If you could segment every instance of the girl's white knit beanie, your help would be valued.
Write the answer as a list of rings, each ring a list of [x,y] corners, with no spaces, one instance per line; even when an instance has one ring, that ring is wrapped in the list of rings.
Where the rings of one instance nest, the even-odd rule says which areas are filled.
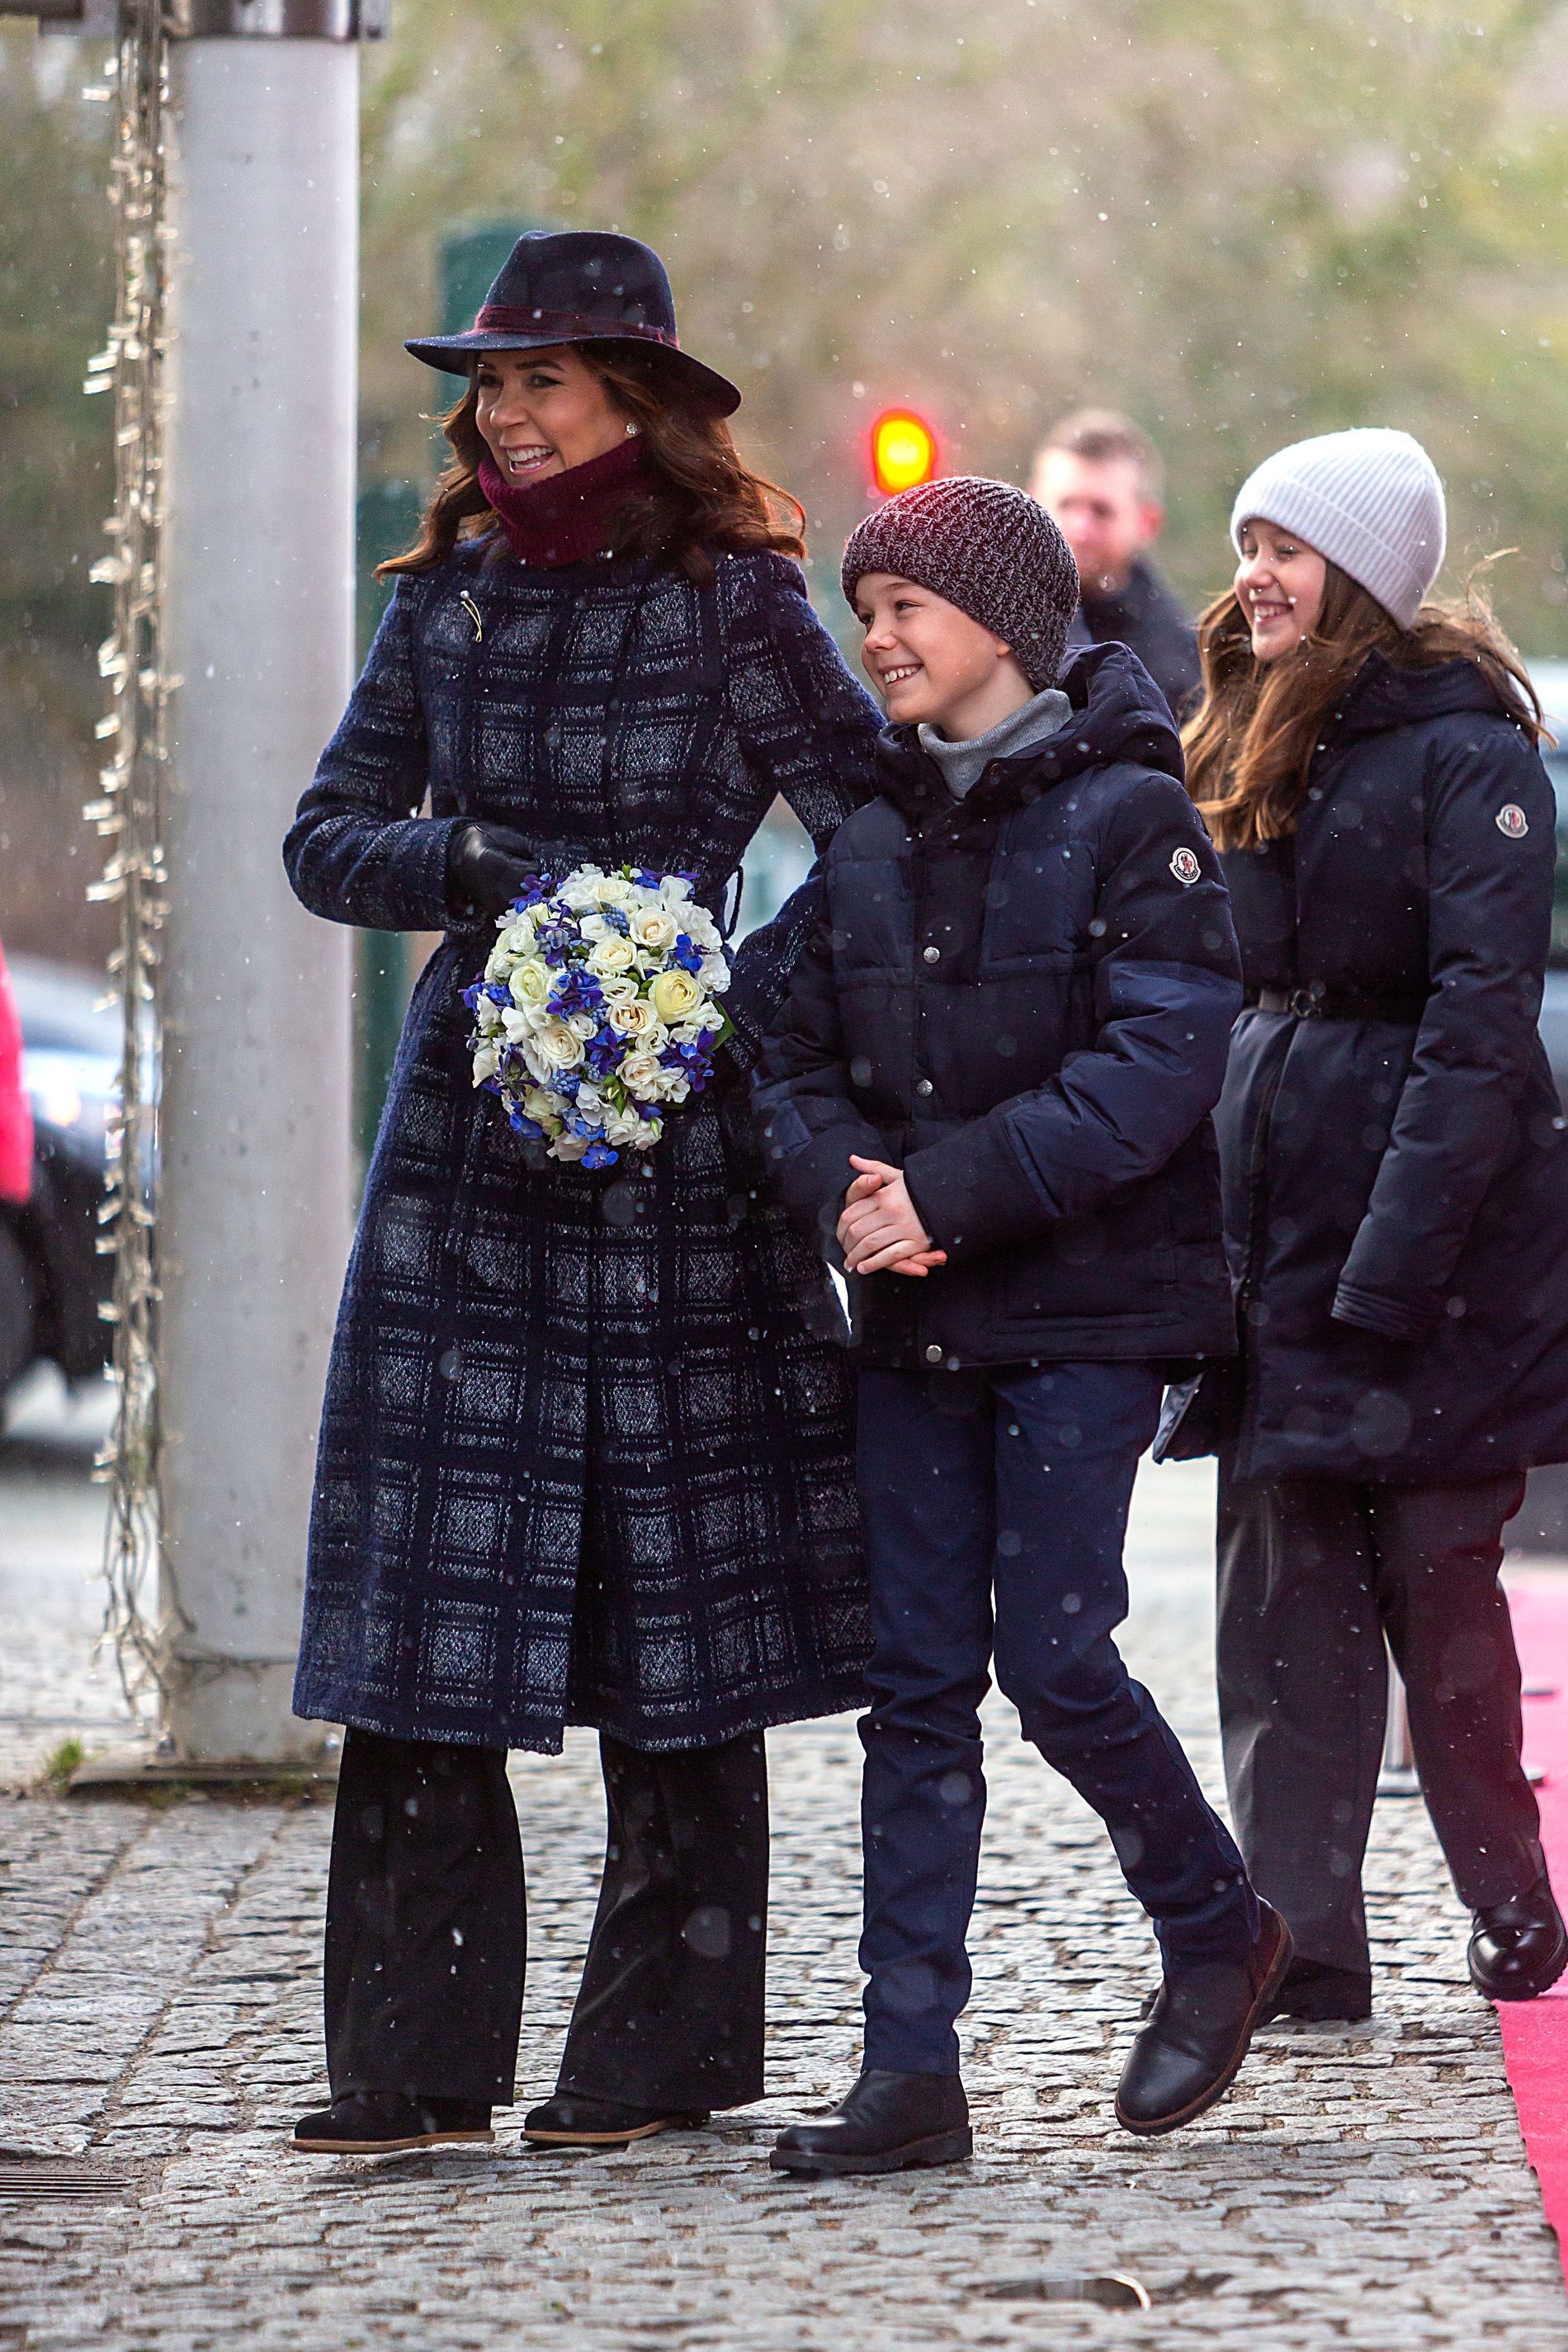
[[[1443,484],[1421,444],[1402,431],[1371,427],[1345,430],[1297,442],[1265,460],[1245,481],[1232,509],[1231,535],[1240,553],[1240,530],[1248,520],[1263,520],[1297,535],[1364,588],[1405,627],[1410,627],[1442,564],[1447,541]]]

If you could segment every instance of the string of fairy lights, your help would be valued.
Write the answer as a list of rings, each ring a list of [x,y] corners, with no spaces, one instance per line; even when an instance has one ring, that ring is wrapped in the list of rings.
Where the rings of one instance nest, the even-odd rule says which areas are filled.
[[[162,844],[169,698],[175,684],[164,667],[163,544],[167,348],[169,60],[164,0],[121,0],[116,47],[87,96],[106,100],[116,112],[109,194],[114,215],[117,297],[106,347],[89,361],[85,392],[113,396],[114,506],[105,526],[111,546],[90,577],[113,588],[113,625],[98,652],[109,705],[96,730],[107,761],[85,815],[110,845],[103,872],[88,895],[117,906],[120,929],[109,964],[122,1017],[120,1097],[110,1125],[108,1174],[99,1248],[113,1259],[110,1316],[117,1402],[112,1431],[96,1466],[110,1493],[104,1565],[107,1596],[103,1643],[113,1653],[129,1705],[143,1724],[155,1718],[169,1633],[157,1612],[159,1402],[156,1356],[158,1110],[161,1052],[159,934],[166,880]]]

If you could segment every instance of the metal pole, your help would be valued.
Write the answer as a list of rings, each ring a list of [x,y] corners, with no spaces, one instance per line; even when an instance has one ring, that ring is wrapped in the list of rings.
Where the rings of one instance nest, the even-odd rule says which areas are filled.
[[[322,1733],[289,1716],[310,1484],[326,1355],[350,1232],[350,934],[306,917],[289,894],[278,853],[295,801],[340,713],[350,679],[353,640],[357,285],[357,50],[353,39],[199,37],[175,44],[172,391],[166,535],[173,702],[167,820],[168,911],[163,934],[165,1020],[161,1218],[162,1580],[173,1630],[165,1667],[168,1731],[180,1759],[284,1763],[317,1753]]]

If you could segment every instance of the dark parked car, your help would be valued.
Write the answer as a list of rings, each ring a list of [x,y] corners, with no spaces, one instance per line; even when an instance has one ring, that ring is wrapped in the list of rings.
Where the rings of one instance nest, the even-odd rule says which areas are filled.
[[[114,1095],[119,1064],[119,1015],[100,1006],[104,982],[74,968],[25,956],[10,959],[10,972],[22,1033],[22,1078],[34,1117],[35,1159],[31,1196],[26,1202],[0,1205],[0,1391],[37,1361],[49,1360],[73,1382],[99,1371],[109,1360],[110,1331],[99,1308],[110,1291],[110,1261],[97,1251],[98,1213],[103,1196],[107,1114]]]

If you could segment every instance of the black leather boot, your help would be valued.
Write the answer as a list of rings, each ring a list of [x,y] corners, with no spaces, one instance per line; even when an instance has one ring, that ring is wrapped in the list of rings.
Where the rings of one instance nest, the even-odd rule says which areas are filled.
[[[1291,1961],[1260,2023],[1284,2017],[1316,2022],[1363,2021],[1371,2015],[1373,2004],[1372,1974],[1300,1958]]]
[[[353,2094],[334,2101],[329,2108],[304,2116],[295,2125],[291,2145],[301,2151],[340,2154],[387,2154],[441,2145],[491,2144],[490,2106],[445,2098],[416,2098],[393,2095]]]
[[[1254,2031],[1268,2011],[1291,1958],[1291,1939],[1286,1922],[1267,1903],[1259,1901],[1260,1931],[1243,1966],[1212,1965],[1166,1978],[1148,2020],[1135,2039],[1114,2101],[1117,2121],[1135,2134],[1153,2136],[1174,2130],[1206,2112],[1230,2085],[1247,2053]]]
[[[1544,1870],[1532,1886],[1517,1898],[1476,1909],[1468,1958],[1470,1978],[1478,1991],[1492,2000],[1521,2000],[1534,1998],[1551,1987],[1568,1966],[1568,1934],[1553,1897],[1548,1875]]]
[[[700,2126],[710,2121],[709,2112],[642,2107],[583,2094],[558,2091],[551,2099],[528,2112],[523,2122],[523,2137],[536,2145],[562,2147],[621,2147],[675,2127]]]
[[[871,2071],[864,2072],[831,2116],[820,2122],[791,2125],[781,2136],[768,2159],[773,2169],[815,2176],[889,2172],[962,2160],[973,2153],[967,2103],[962,2082],[956,2075]]]

